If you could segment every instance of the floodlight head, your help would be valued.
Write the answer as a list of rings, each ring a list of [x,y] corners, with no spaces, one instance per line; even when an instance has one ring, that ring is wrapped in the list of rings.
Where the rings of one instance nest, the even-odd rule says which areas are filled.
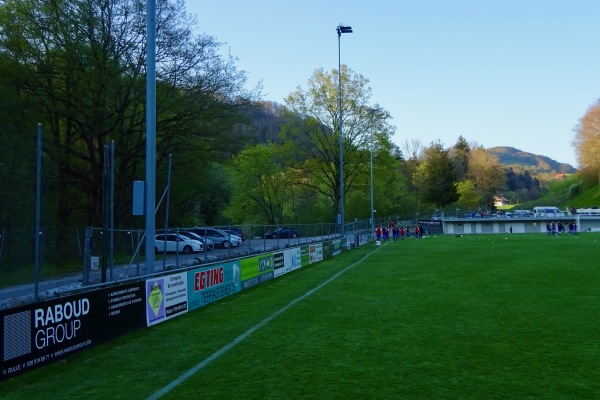
[[[337,28],[337,31],[338,35],[341,35],[341,33],[353,33],[352,27],[344,24],[340,23]]]

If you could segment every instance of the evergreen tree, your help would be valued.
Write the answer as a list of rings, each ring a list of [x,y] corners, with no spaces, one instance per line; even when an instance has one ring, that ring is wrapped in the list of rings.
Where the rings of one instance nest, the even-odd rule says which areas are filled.
[[[437,207],[442,208],[458,200],[459,196],[457,192],[456,183],[456,176],[453,162],[450,158],[447,150],[445,150],[442,143],[438,141],[432,143],[424,152],[424,160],[421,166],[423,170],[424,182],[423,196],[425,200],[436,205]]]

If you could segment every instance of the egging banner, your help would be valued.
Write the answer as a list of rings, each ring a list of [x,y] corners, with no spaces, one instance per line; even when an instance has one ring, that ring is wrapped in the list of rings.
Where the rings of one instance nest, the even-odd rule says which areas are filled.
[[[0,329],[3,333],[2,338],[2,359],[0,381],[29,370],[65,357],[73,353],[107,341],[145,326],[144,311],[144,291],[143,282],[134,283],[56,299],[3,311],[0,314]]]
[[[218,300],[222,298],[236,293],[241,290],[241,280],[240,261],[236,261],[214,266],[193,270],[188,272],[188,297],[190,304],[190,310],[192,310]]]

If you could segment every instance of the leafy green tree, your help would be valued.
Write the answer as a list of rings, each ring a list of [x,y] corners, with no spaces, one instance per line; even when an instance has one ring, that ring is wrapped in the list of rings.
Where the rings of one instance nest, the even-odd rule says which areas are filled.
[[[342,85],[343,133],[342,131],[344,187],[341,187],[340,175],[338,70],[326,72],[322,69],[316,69],[308,83],[308,89],[299,88],[287,97],[288,122],[284,127],[284,137],[290,165],[301,172],[301,178],[295,184],[309,186],[326,199],[334,217],[339,213],[341,194],[350,199],[352,191],[357,189],[358,181],[367,173],[370,160],[369,150],[371,139],[371,133],[376,132],[378,136],[388,138],[392,135],[393,129],[388,122],[391,118],[388,112],[376,105],[370,107],[371,89],[367,86],[369,80],[342,65],[341,70]]]
[[[600,100],[598,100],[588,109],[575,128],[575,137],[573,141],[580,170],[583,176],[588,180],[596,180],[600,183]]]
[[[469,160],[469,166],[466,177],[473,182],[475,187],[483,199],[482,207],[492,209],[492,197],[500,191],[506,189],[506,177],[504,169],[498,160],[498,157],[491,154],[481,147],[471,150]]]
[[[420,141],[414,139],[411,141],[405,141],[403,145],[403,151],[406,155],[406,159],[402,164],[401,169],[405,177],[407,189],[411,194],[413,206],[413,212],[417,212],[420,208],[422,198],[423,184],[424,179],[423,170],[420,166],[422,161],[424,146]]]
[[[474,182],[467,179],[457,183],[457,192],[459,195],[459,204],[466,206],[468,210],[472,210],[478,208],[483,202],[483,197],[476,188]]]
[[[233,158],[230,166],[232,172],[231,176],[234,190],[232,200],[225,213],[232,221],[242,221],[246,223],[255,222],[265,222],[272,225],[284,222],[284,205],[289,198],[289,192],[290,183],[282,167],[278,147],[272,143],[268,145],[257,145],[243,150]]]
[[[401,171],[401,161],[397,156],[397,146],[390,142],[386,135],[382,136],[375,133],[373,137],[373,189],[374,207],[376,211],[375,217],[401,214],[409,208],[412,213],[412,204],[410,204],[410,196],[407,191],[404,177]],[[347,211],[352,216],[364,219],[370,218],[371,200],[371,192],[370,165],[366,165],[357,178],[355,188],[346,199]]]
[[[445,150],[442,143],[438,141],[432,142],[430,146],[424,150],[423,157],[423,161],[420,167],[423,169],[424,182],[423,195],[424,200],[434,204],[440,209],[456,201],[459,197],[456,188],[456,176],[453,163],[448,154],[448,150]]]

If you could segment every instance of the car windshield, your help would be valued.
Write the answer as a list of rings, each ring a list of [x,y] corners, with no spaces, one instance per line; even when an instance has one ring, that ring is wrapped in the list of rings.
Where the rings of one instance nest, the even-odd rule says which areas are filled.
[[[201,240],[201,238],[199,236],[192,232],[188,232],[180,234],[181,237],[187,240]]]

